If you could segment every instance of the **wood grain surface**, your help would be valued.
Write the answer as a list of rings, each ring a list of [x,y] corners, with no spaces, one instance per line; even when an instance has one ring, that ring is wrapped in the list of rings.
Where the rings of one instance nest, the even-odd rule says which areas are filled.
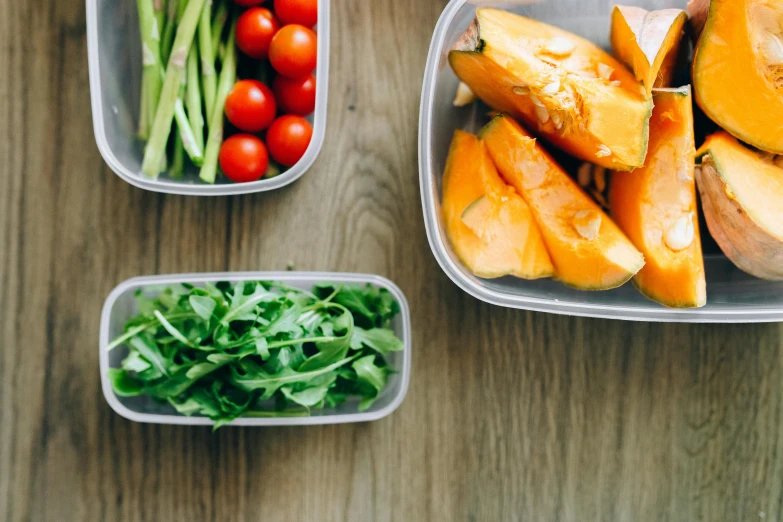
[[[422,220],[417,175],[417,125],[421,80],[430,36],[445,0],[334,0],[327,140],[315,165],[298,183],[271,194],[212,199],[158,195],[133,188],[107,169],[94,144],[90,110],[83,0],[0,0],[0,521],[636,521],[746,521],[783,519],[783,368],[779,325],[729,326],[640,324],[562,317],[490,307],[464,294],[443,275],[429,250]],[[98,366],[98,319],[103,300],[117,283],[133,275],[193,271],[284,270],[289,262],[299,269],[375,272],[394,279],[408,296],[414,317],[413,372],[408,397],[396,414],[372,424],[317,427],[219,430],[134,424],[113,413],[100,394]]]

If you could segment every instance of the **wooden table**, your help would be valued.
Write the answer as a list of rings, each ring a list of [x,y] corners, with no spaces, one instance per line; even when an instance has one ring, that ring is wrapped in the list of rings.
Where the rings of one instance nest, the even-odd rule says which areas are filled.
[[[0,299],[0,521],[460,521],[731,521],[780,520],[783,516],[783,363],[780,325],[701,326],[642,324],[569,318],[490,307],[471,298],[450,282],[436,264],[425,238],[418,185],[417,130],[421,78],[431,32],[445,0],[340,0],[333,2],[332,49],[327,139],[316,165],[295,185],[270,194],[214,199],[160,195],[133,188],[107,169],[94,144],[89,102],[84,3],[79,0],[45,2],[0,0]],[[280,270],[290,262],[298,269],[376,272],[394,279],[408,296],[414,317],[413,372],[408,397],[398,411],[382,421],[362,425],[261,429],[172,427],[132,424],[110,411],[99,390],[98,320],[103,300],[114,285],[133,275],[190,271]]]

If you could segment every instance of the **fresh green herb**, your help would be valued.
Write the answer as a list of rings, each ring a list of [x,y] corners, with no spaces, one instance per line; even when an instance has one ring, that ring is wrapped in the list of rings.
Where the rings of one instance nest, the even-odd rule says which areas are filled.
[[[123,346],[129,350],[120,367],[109,369],[109,378],[116,393],[121,396],[147,395],[169,403],[181,414],[208,416],[219,427],[240,416],[289,416],[308,415],[314,409],[337,406],[352,398],[358,399],[358,410],[363,411],[370,407],[384,388],[391,370],[386,359],[389,353],[402,350],[405,346],[390,328],[391,320],[399,311],[399,305],[388,291],[368,285],[318,285],[310,292],[274,282],[250,282],[207,284],[202,288],[187,284],[166,287],[151,298],[137,293],[139,314],[126,322],[125,333],[109,343],[108,350]]]

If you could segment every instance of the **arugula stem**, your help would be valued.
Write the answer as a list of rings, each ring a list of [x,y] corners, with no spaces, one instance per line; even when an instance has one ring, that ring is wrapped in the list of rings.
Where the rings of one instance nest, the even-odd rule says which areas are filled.
[[[204,4],[205,0],[190,0],[186,8],[181,22],[177,30],[163,84],[148,143],[146,147],[142,164],[142,171],[144,175],[154,178],[159,174],[174,116],[176,102],[185,70],[187,56],[195,35],[198,19]]]
[[[159,324],[159,320],[155,319],[147,323],[142,324],[132,328],[120,336],[116,338],[106,346],[106,350],[109,351],[122,344],[127,340],[150,328]],[[170,322],[173,320],[193,318],[201,317],[194,313],[181,313],[177,314],[171,314],[165,317]]]
[[[310,337],[279,341],[272,342],[267,344],[267,349],[274,349],[309,342],[327,342],[341,339],[341,337],[333,336],[322,336],[318,337]],[[245,341],[238,341],[221,347],[225,350],[236,348],[254,343],[259,339],[267,337],[266,332]]]

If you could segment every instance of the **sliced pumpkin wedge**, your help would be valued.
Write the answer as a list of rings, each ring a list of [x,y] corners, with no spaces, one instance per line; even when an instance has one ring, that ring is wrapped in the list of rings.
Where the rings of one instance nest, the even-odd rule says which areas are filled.
[[[456,130],[452,141],[443,177],[443,192],[442,209],[448,238],[456,255],[469,271],[478,277],[491,278],[512,275],[527,279],[534,279],[551,276],[554,270],[545,246],[528,207],[519,195],[501,179],[485,148],[473,134]],[[475,210],[468,213],[467,223],[462,216],[471,205]],[[478,200],[485,203],[474,204]]]
[[[449,55],[449,61],[456,75],[480,98],[494,109],[517,117],[540,135],[575,156],[615,170],[630,170],[643,164],[647,147],[648,125],[652,104],[645,90],[622,64],[593,43],[566,31],[510,12],[489,8],[478,8],[473,23],[456,43]]]
[[[614,6],[612,14],[610,40],[614,55],[634,72],[636,79],[644,84],[648,96],[651,96],[653,87],[669,87],[674,73],[685,23],[688,17],[685,11],[678,9],[669,9],[649,11],[636,6]]]
[[[513,268],[509,273],[528,279],[534,279],[551,276],[555,273],[547,250],[529,207],[524,201],[510,186],[505,191],[498,193],[488,193],[469,205],[461,217],[464,224],[486,244],[485,252],[487,257]]]
[[[719,132],[708,137],[699,151],[701,165],[695,172],[706,222],[711,234],[727,257],[742,270],[759,278],[773,280],[783,280],[783,158],[758,152],[748,148],[726,132]]]
[[[644,266],[644,258],[610,218],[571,179],[526,130],[508,116],[501,114],[489,122],[479,133],[501,175],[527,202],[539,227],[555,268],[556,277],[569,286],[587,290],[606,290],[622,285]]]
[[[697,44],[692,65],[692,74],[696,101],[706,114],[720,126],[741,140],[760,149],[783,155],[783,3],[779,0],[711,0],[705,24]]]
[[[642,293],[653,300],[670,307],[685,308],[702,307],[706,302],[706,279],[698,225],[694,165],[695,153],[691,91],[689,86],[678,89],[654,89],[654,108],[651,120],[650,142],[645,166],[630,172],[617,172],[613,174],[609,191],[609,201],[613,219],[645,257],[646,264],[634,277],[633,282]]]

